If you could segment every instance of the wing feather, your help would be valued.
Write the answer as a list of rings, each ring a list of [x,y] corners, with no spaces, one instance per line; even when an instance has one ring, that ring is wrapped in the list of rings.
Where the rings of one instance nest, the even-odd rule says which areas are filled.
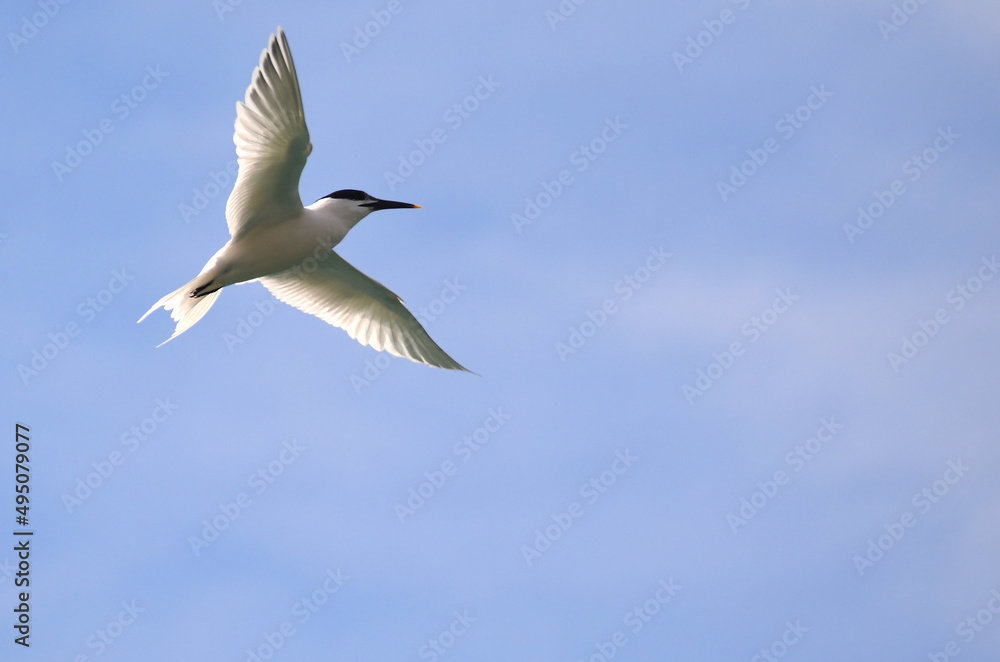
[[[234,133],[239,169],[237,180],[226,207],[226,216],[231,235],[235,239],[262,225],[282,220],[299,212],[303,206],[297,190],[300,176],[312,147],[306,125],[299,86],[289,46],[283,29],[279,27],[276,35],[271,35],[268,47],[262,53],[259,64],[255,69],[243,102],[237,102],[237,116]]]
[[[396,356],[437,367],[467,371],[434,342],[416,319],[405,307],[401,299],[383,285],[365,275],[348,263],[332,250],[315,271],[307,272],[299,266],[260,279],[263,285],[278,299],[346,331],[352,338],[379,351],[386,351]]]

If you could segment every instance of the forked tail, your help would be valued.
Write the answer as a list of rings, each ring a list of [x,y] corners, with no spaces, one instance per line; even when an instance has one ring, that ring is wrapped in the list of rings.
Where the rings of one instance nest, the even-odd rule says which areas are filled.
[[[162,308],[171,312],[171,318],[177,322],[175,330],[171,336],[157,347],[162,346],[188,329],[201,319],[212,306],[220,293],[221,288],[203,296],[197,297],[190,296],[204,278],[204,272],[193,280],[171,293],[163,297],[150,308],[137,322],[142,321],[155,310]]]

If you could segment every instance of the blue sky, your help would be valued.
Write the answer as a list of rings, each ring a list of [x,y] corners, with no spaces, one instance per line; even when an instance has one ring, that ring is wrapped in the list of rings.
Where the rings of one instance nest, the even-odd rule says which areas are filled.
[[[32,631],[29,651],[13,643],[13,536],[0,549],[0,599],[5,611],[3,659],[74,660],[604,660],[752,660],[761,654],[800,660],[994,659],[1000,650],[1000,454],[996,445],[1000,317],[999,8],[991,2],[696,2],[318,3],[60,3],[9,2],[0,13],[5,158],[0,164],[7,209],[0,226],[3,302],[4,531],[13,531],[14,423],[31,429]],[[314,149],[299,186],[306,203],[343,187],[422,205],[423,210],[377,213],[358,226],[336,250],[404,298],[447,352],[481,376],[437,370],[378,354],[318,320],[277,302],[257,283],[226,289],[209,315],[173,343],[154,349],[174,328],[163,312],[134,324],[153,302],[189,279],[225,241],[235,105],[277,24],[289,34]]]

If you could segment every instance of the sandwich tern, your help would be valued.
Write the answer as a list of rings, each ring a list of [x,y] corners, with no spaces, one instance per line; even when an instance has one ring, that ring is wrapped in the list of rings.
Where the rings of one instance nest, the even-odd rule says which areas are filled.
[[[242,103],[238,102],[234,137],[240,170],[225,210],[231,238],[209,261],[193,280],[159,300],[138,322],[160,307],[170,312],[177,328],[165,344],[194,325],[212,306],[224,286],[259,280],[277,299],[340,328],[362,344],[417,362],[447,369],[466,370],[434,342],[396,294],[356,269],[332,250],[357,223],[375,210],[420,207],[413,204],[382,200],[355,189],[338,190],[305,207],[298,193],[299,178],[312,148],[305,121],[299,85],[286,35],[280,25],[262,54]]]

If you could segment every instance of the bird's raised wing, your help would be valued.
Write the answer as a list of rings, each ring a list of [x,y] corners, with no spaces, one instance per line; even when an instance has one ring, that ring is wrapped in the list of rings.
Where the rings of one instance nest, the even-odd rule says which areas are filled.
[[[401,299],[381,284],[365,275],[348,263],[335,252],[330,251],[315,270],[308,272],[299,266],[259,279],[264,286],[281,301],[345,330],[350,336],[365,345],[417,362],[448,369],[467,370],[453,359],[431,339],[425,330],[403,304]]]
[[[298,191],[299,178],[312,147],[305,121],[301,96],[293,61],[284,31],[278,26],[277,35],[271,35],[268,48],[262,52],[259,66],[255,68],[243,102],[237,102],[237,116],[234,135],[239,167],[238,177],[226,208],[227,223],[232,237],[236,239],[261,225],[280,221],[294,215],[303,208]]]

